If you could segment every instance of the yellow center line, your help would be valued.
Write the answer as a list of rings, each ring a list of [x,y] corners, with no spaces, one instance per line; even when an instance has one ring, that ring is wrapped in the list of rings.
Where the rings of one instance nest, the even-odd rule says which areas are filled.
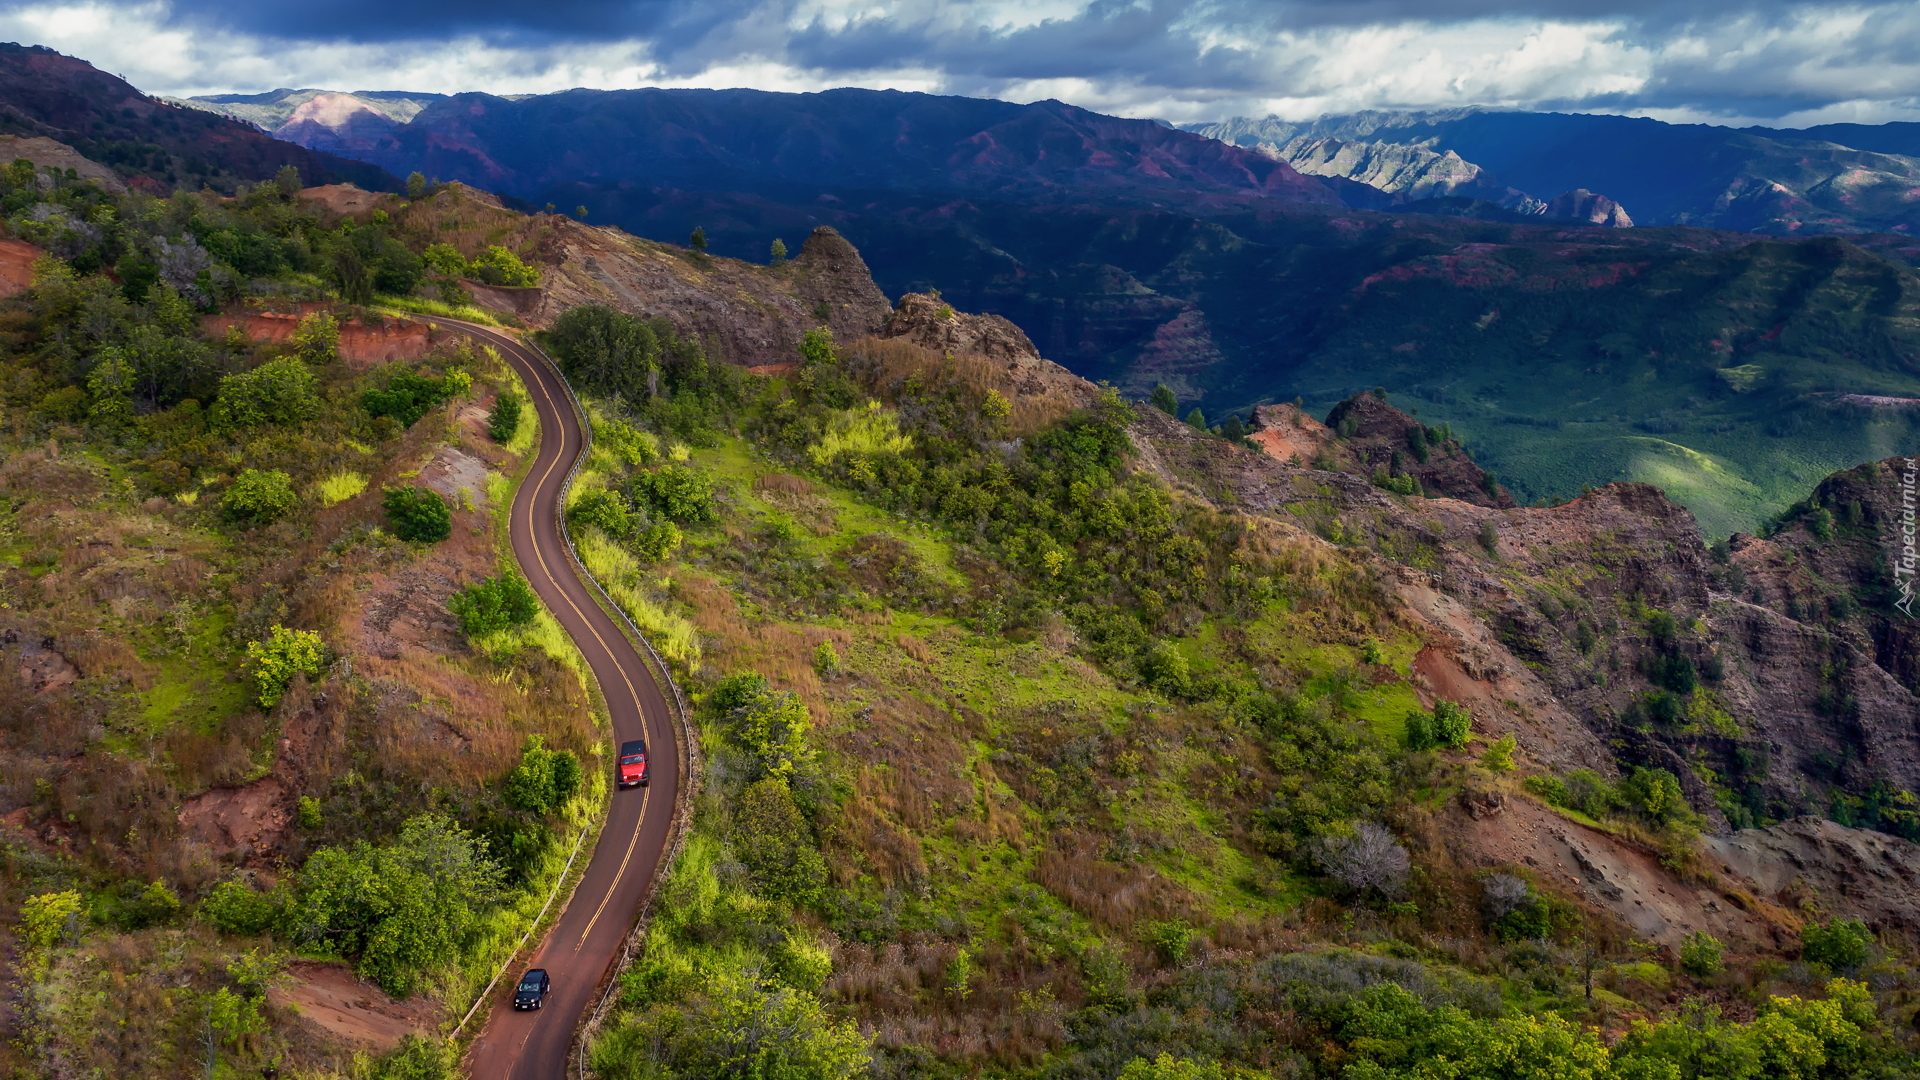
[[[540,541],[540,535],[529,518],[528,528],[531,545],[542,572],[593,636],[608,660],[620,674],[641,723],[643,734],[646,728],[646,716],[639,695],[626,670],[588,616],[579,607],[548,566]],[[631,858],[645,814],[650,792],[643,790],[641,810],[622,861],[603,898],[576,945],[576,953],[616,892]],[[555,425],[562,427],[560,449],[534,486],[529,502],[537,501],[538,492],[544,489],[561,459],[565,457],[566,436],[563,425]],[[533,378],[533,382],[557,419],[561,411],[543,378]],[[520,354],[519,345],[504,339],[496,339],[513,353]],[[520,355],[529,367],[537,367],[537,363]]]
[[[636,824],[620,866],[615,875],[614,883],[615,887],[623,876],[637,842],[641,822],[644,822],[651,789],[643,789],[642,804]],[[613,896],[614,887],[610,886],[605,896],[582,932],[575,948],[576,954],[582,948],[586,939]]]

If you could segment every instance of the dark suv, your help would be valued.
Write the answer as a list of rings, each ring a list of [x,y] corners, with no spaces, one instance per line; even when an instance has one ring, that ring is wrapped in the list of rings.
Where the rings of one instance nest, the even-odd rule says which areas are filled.
[[[617,783],[620,788],[635,786],[646,787],[649,783],[649,767],[645,740],[634,740],[621,743],[617,768]]]
[[[542,1007],[545,998],[550,992],[551,984],[547,972],[543,969],[531,969],[525,973],[515,992],[514,1005],[515,1009],[538,1009]]]

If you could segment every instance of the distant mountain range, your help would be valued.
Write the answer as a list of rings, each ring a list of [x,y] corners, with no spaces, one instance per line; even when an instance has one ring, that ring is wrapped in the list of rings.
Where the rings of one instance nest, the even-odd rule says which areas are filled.
[[[43,47],[0,42],[0,134],[53,139],[155,192],[206,185],[229,191],[238,183],[272,178],[282,167],[293,165],[309,184],[349,181],[370,189],[392,189],[397,182],[377,167],[269,137],[251,125],[178,107],[141,93],[127,83],[82,61]]]
[[[1301,123],[1272,118],[1186,125],[1185,129],[1269,155],[1315,175],[1336,175],[1372,184],[1391,198],[1407,201],[1439,193],[1475,196],[1513,205],[1526,195],[1542,199],[1576,187],[1604,193],[1626,207],[1639,225],[1691,225],[1779,234],[1909,232],[1920,227],[1920,124],[1832,125],[1796,130],[1669,124],[1647,118],[1461,109],[1439,112],[1365,112]]]
[[[1614,118],[1483,112],[1334,118],[1311,126],[1241,121],[1195,133],[1050,102],[1025,104],[896,92],[577,91],[521,98],[302,90],[197,103],[366,161],[373,185],[413,172],[493,190],[523,209],[551,208],[679,244],[699,225],[715,254],[764,261],[775,238],[792,248],[817,225],[831,225],[857,245],[887,294],[940,289],[957,308],[1001,314],[1022,327],[1046,356],[1139,397],[1161,382],[1210,416],[1297,397],[1314,410],[1380,385],[1432,423],[1446,420],[1525,502],[1616,479],[1655,481],[1696,512],[1710,533],[1751,528],[1830,472],[1920,446],[1920,303],[1919,251],[1886,188],[1912,126],[1766,134]],[[1842,159],[1878,162],[1844,199],[1841,185],[1772,179],[1788,157],[1810,176]],[[1742,220],[1786,234],[1854,230],[1849,238],[1783,242],[1723,227]],[[1819,197],[1852,214],[1766,216]],[[220,129],[299,153],[248,125],[208,117]],[[1773,193],[1767,199],[1726,196],[1742,184]],[[1665,224],[1706,214],[1722,228]],[[184,131],[187,112],[151,105]],[[1884,231],[1859,232],[1874,212]]]

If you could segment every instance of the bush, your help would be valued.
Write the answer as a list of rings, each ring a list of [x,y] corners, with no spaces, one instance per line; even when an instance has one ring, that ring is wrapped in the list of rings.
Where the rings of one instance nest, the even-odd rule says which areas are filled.
[[[503,798],[512,807],[536,815],[547,815],[561,810],[578,790],[582,774],[578,759],[572,752],[547,750],[539,736],[532,736],[524,750],[521,763],[509,772],[503,784]]]
[[[297,674],[304,674],[311,678],[319,677],[327,662],[327,650],[317,632],[291,629],[275,624],[267,641],[250,642],[246,649],[245,669],[255,682],[256,699],[261,707],[270,709],[281,699]]]
[[[1509,733],[1488,746],[1481,760],[1482,766],[1495,773],[1511,772],[1517,767],[1514,758],[1517,747],[1517,740],[1513,734]]]
[[[457,1060],[450,1045],[445,1039],[423,1037],[408,1033],[393,1050],[371,1062],[366,1073],[367,1080],[455,1080],[460,1074]]]
[[[219,883],[201,904],[199,911],[200,917],[224,933],[242,936],[257,936],[267,933],[278,919],[280,909],[275,896],[257,892],[242,881],[230,879]]]
[[[293,508],[297,500],[290,476],[283,471],[247,469],[241,472],[222,495],[222,509],[228,519],[238,524],[253,526],[269,524],[282,518]]]
[[[747,1077],[786,1080],[848,1080],[867,1075],[871,1058],[870,1041],[852,1020],[836,1021],[811,993],[761,981],[734,970],[723,969],[703,982],[703,992],[686,1004],[641,1017],[641,1026],[614,1029],[595,1046],[592,1057],[595,1070],[612,1080]]]
[[[724,719],[726,734],[736,745],[750,753],[754,778],[769,777],[787,781],[810,766],[816,754],[807,740],[812,720],[805,704],[794,693],[772,693],[763,677],[753,674],[731,675],[714,690],[708,701]]]
[[[1722,966],[1723,946],[1717,939],[1703,931],[1693,931],[1683,941],[1679,955],[1679,963],[1683,971],[1697,978],[1705,978],[1719,972]]]
[[[756,892],[769,899],[792,906],[806,906],[816,902],[827,881],[827,868],[785,780],[769,777],[749,785],[736,800],[733,810],[732,842]]]
[[[1390,899],[1404,895],[1411,862],[1407,850],[1384,828],[1371,822],[1360,822],[1346,832],[1331,832],[1318,837],[1313,847],[1314,860],[1327,875],[1358,893],[1377,893]]]
[[[508,287],[533,287],[539,285],[539,270],[527,265],[514,253],[505,247],[494,245],[489,247],[470,264],[470,275],[488,285]]]
[[[1835,972],[1853,972],[1868,960],[1875,937],[1862,921],[1851,919],[1834,919],[1824,925],[1810,923],[1801,930],[1802,959],[1810,963],[1822,964]]]
[[[568,523],[574,527],[589,526],[597,528],[616,540],[626,540],[634,534],[636,527],[635,515],[627,500],[618,492],[602,488],[583,493],[567,511]]]
[[[392,532],[403,540],[432,544],[446,539],[451,535],[452,517],[450,507],[438,493],[422,487],[395,487],[386,489],[383,504]]]
[[[504,443],[510,442],[517,433],[521,422],[524,402],[517,394],[502,391],[497,397],[493,408],[488,415],[487,424],[489,436],[497,442]]]
[[[713,496],[714,492],[712,479],[701,470],[679,465],[667,465],[655,471],[638,473],[632,480],[632,489],[635,501],[646,505],[668,520],[679,523],[699,523],[714,520]]]
[[[249,371],[227,375],[221,380],[212,416],[214,427],[224,429],[244,429],[267,425],[288,425],[304,423],[315,418],[319,412],[318,378],[300,359],[282,356]]]
[[[1193,688],[1189,664],[1183,652],[1169,643],[1163,641],[1156,643],[1142,655],[1138,663],[1142,681],[1161,693],[1173,698],[1185,698],[1192,694]]]
[[[490,577],[456,592],[448,601],[449,611],[457,618],[464,633],[470,638],[531,623],[539,611],[538,598],[522,576],[511,570],[496,577]]]
[[[463,371],[450,372],[446,377],[431,377],[412,372],[403,371],[394,374],[385,388],[367,390],[362,397],[363,408],[373,417],[391,417],[403,427],[410,427],[434,407],[468,390],[471,386],[471,377]]]
[[[1196,933],[1192,927],[1180,920],[1150,922],[1145,929],[1145,941],[1164,965],[1177,965],[1186,961],[1191,952]]]
[[[316,366],[330,363],[338,358],[339,326],[330,314],[314,313],[303,318],[293,332],[291,342],[301,360]]]
[[[1418,710],[1411,711],[1407,717],[1404,740],[1408,750],[1421,751],[1443,747],[1458,749],[1466,745],[1471,736],[1472,716],[1470,711],[1450,701],[1439,701],[1431,714]]]

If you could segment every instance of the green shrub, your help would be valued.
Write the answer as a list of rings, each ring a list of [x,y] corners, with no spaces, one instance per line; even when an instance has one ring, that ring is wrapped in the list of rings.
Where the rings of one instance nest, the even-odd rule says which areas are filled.
[[[566,513],[569,524],[576,527],[593,526],[616,540],[626,540],[634,534],[637,520],[627,499],[618,492],[602,488],[586,492],[579,496]]]
[[[1851,919],[1834,919],[1824,925],[1810,923],[1801,929],[1802,959],[1810,963],[1822,964],[1835,972],[1852,972],[1868,961],[1875,938],[1862,921]]]
[[[1403,741],[1409,750],[1419,751],[1443,747],[1458,749],[1466,745],[1471,736],[1472,716],[1470,711],[1450,701],[1439,701],[1431,714],[1418,710],[1408,713]]]
[[[1189,663],[1183,652],[1171,643],[1158,641],[1140,657],[1138,665],[1142,681],[1168,697],[1183,698],[1191,696],[1193,687]]]
[[[462,371],[451,372],[443,377],[424,376],[415,372],[401,371],[392,376],[386,387],[367,390],[362,397],[363,408],[373,417],[390,417],[403,427],[410,427],[434,407],[464,392],[471,387],[471,377]]]
[[[445,1039],[407,1034],[393,1050],[371,1062],[367,1067],[366,1080],[454,1080],[461,1075],[452,1045]]]
[[[470,275],[488,285],[508,287],[532,287],[539,285],[540,275],[537,269],[526,264],[514,253],[505,247],[492,244],[470,264]]]
[[[1488,746],[1481,760],[1482,766],[1495,773],[1511,772],[1517,767],[1514,758],[1517,747],[1517,741],[1514,735],[1509,733]]]
[[[1677,777],[1667,770],[1636,767],[1630,775],[1621,781],[1617,788],[1618,798],[1628,808],[1657,824],[1663,824],[1687,817],[1690,811]]]
[[[225,429],[244,429],[267,425],[289,425],[305,423],[319,414],[318,378],[301,359],[282,356],[249,371],[232,373],[221,380],[212,416],[214,427]]]
[[[1703,931],[1695,931],[1685,936],[1679,954],[1679,962],[1682,970],[1697,978],[1705,978],[1719,972],[1722,966],[1723,946],[1719,940]]]
[[[817,900],[827,881],[827,868],[785,780],[769,776],[745,787],[734,803],[731,839],[755,891],[771,900],[794,906],[809,906]]]
[[[1168,965],[1182,964],[1190,955],[1196,934],[1193,928],[1181,920],[1168,920],[1148,923],[1145,930],[1145,941],[1162,963]]]
[[[394,535],[404,540],[422,543],[435,543],[446,539],[451,535],[452,517],[450,507],[438,493],[423,487],[400,486],[386,489],[382,504]]]
[[[670,521],[656,521],[650,525],[634,539],[632,546],[641,557],[652,562],[661,562],[669,558],[682,542],[683,536],[679,527]]]
[[[230,879],[219,883],[201,904],[199,912],[201,918],[223,932],[243,936],[257,936],[267,933],[275,924],[280,912],[277,896],[257,892],[242,881]]]
[[[500,443],[510,442],[517,433],[521,422],[524,402],[517,394],[503,391],[497,396],[494,406],[487,417],[487,428],[490,437]]]
[[[571,751],[555,751],[546,749],[540,736],[529,738],[519,765],[509,772],[503,783],[503,799],[512,807],[536,815],[547,815],[561,810],[578,790],[582,776],[579,761]]]
[[[510,569],[501,575],[484,579],[453,594],[448,601],[449,610],[458,620],[464,633],[470,638],[531,623],[539,611],[538,598],[523,577]]]
[[[300,321],[292,335],[291,342],[299,358],[309,364],[318,366],[333,362],[338,358],[339,326],[330,314],[313,312]]]
[[[745,672],[723,679],[708,698],[709,707],[721,717],[729,740],[750,754],[755,778],[770,777],[785,781],[810,767],[816,755],[807,738],[812,725],[809,711],[796,694],[772,692],[763,676]]]
[[[240,473],[222,495],[222,509],[228,519],[238,524],[253,526],[269,524],[284,517],[298,501],[290,476],[283,471],[247,469]]]
[[[247,643],[244,667],[255,683],[256,699],[261,707],[270,709],[282,698],[297,673],[316,679],[324,670],[328,659],[327,650],[318,633],[274,625],[267,640]]]
[[[670,464],[653,471],[637,473],[632,482],[632,491],[636,502],[643,503],[669,521],[680,523],[696,523],[712,521],[716,517],[713,505],[714,488],[712,479],[706,473],[690,467]]]
[[[837,678],[842,672],[842,668],[840,658],[831,639],[826,639],[821,641],[814,651],[813,665],[817,673],[824,679]]]

